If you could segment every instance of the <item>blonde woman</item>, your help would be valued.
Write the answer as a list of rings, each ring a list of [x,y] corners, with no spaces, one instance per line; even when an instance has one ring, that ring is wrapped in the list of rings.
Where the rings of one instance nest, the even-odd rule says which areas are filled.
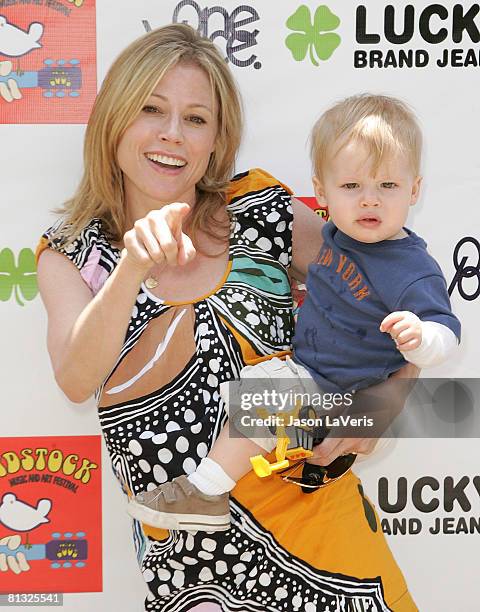
[[[226,416],[218,391],[220,383],[237,378],[242,366],[289,353],[292,334],[290,276],[303,280],[308,263],[319,253],[322,220],[291,198],[289,190],[265,172],[256,170],[231,178],[241,132],[241,109],[238,92],[225,62],[211,42],[201,38],[188,26],[176,24],[151,32],[130,45],[112,65],[96,101],[86,133],[84,175],[76,195],[64,206],[62,223],[46,232],[39,248],[38,277],[48,316],[48,346],[57,382],[71,400],[79,403],[96,392],[100,421],[115,472],[128,494],[134,495],[184,474],[193,475],[225,424]],[[225,610],[416,610],[386,543],[374,513],[356,477],[350,473],[333,485],[305,496],[300,488],[275,479],[260,486],[251,472],[239,481],[230,498],[232,526],[228,531],[206,532],[166,531],[135,522],[135,542],[143,574],[149,589],[145,610],[185,611],[200,602],[216,602]],[[365,450],[371,442],[351,440],[350,451]]]

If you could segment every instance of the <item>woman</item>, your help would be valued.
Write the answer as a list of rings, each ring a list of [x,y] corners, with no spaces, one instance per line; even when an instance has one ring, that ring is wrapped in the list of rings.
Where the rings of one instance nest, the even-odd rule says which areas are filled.
[[[65,205],[65,223],[45,233],[40,249],[38,277],[49,320],[48,346],[58,384],[72,401],[82,402],[97,389],[99,417],[115,473],[130,495],[194,470],[212,444],[227,419],[217,390],[221,382],[236,378],[244,365],[289,352],[292,329],[289,274],[301,280],[320,247],[322,221],[301,204],[291,201],[291,194],[281,183],[262,171],[250,171],[229,182],[241,133],[241,110],[237,90],[224,60],[209,41],[201,38],[188,26],[176,24],[152,32],[131,44],[113,64],[95,104],[86,133],[84,176],[75,197]],[[403,579],[387,547],[376,518],[357,478],[350,473],[333,485],[306,496],[299,487],[275,479],[261,485],[250,472],[234,489],[231,501],[232,529],[214,534],[163,531],[135,523],[135,537],[139,561],[150,592],[146,601],[146,610],[183,611],[200,602],[219,602],[225,610],[416,610]],[[369,441],[347,440],[320,445],[317,455],[328,462],[348,450],[366,450]]]

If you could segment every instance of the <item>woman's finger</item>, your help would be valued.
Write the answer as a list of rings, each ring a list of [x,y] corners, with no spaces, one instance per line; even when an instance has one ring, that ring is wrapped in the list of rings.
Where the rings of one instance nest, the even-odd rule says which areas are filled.
[[[313,448],[313,457],[308,461],[320,465],[327,465],[333,461],[337,457],[344,453],[342,446],[344,439],[340,438],[327,438],[321,443]]]
[[[139,240],[134,229],[133,229],[124,234],[124,245],[128,255],[135,262],[147,270],[154,263],[144,245]]]
[[[183,255],[181,254],[182,244],[182,228],[185,217],[189,214],[190,208],[187,203],[172,203],[157,211],[153,211],[147,215],[151,230],[159,244],[165,256],[167,263],[173,266],[183,263]]]
[[[187,203],[176,202],[171,204],[170,204],[162,209],[165,219],[171,230],[174,235],[181,231],[186,218],[190,211],[190,207]]]
[[[178,257],[179,247],[176,239],[172,232],[172,230],[163,217],[161,217],[151,222],[152,231],[164,255],[167,264],[173,266],[178,265]]]
[[[166,259],[166,255],[159,241],[157,232],[150,219],[143,219],[136,222],[134,226],[137,239],[147,253],[152,262],[159,264],[163,263]]]
[[[314,448],[314,458],[307,460],[318,465],[328,465],[340,456],[352,453],[368,455],[373,451],[378,440],[377,438],[348,438],[328,439],[328,438],[319,445]]]
[[[375,449],[379,440],[378,438],[361,438],[354,441],[356,442],[351,446],[350,452],[355,452],[353,453],[367,455],[373,452]]]
[[[167,207],[166,218],[168,224],[175,239],[178,248],[177,259],[177,263],[180,265],[184,265],[190,261],[195,257],[196,251],[190,238],[183,232],[184,222],[190,211],[190,206],[185,203],[173,203]]]
[[[124,237],[125,248],[132,257],[143,265],[167,263],[172,266],[185,264],[195,256],[196,252],[189,237],[182,232],[183,223],[190,210],[189,204],[183,203],[172,203],[158,210],[152,210],[143,218],[136,221],[132,230],[126,233]]]
[[[179,265],[184,265],[189,262],[194,258],[196,254],[196,250],[189,236],[182,232],[180,238],[179,242],[178,261]]]

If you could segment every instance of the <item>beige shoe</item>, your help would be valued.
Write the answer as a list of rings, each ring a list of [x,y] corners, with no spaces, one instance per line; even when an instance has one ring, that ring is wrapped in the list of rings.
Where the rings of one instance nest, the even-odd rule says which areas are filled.
[[[183,474],[169,482],[163,484],[151,491],[140,493],[130,500],[126,510],[134,518],[145,524],[159,528],[178,530],[207,531],[226,531],[230,526],[229,494],[210,496],[203,493],[186,478]]]

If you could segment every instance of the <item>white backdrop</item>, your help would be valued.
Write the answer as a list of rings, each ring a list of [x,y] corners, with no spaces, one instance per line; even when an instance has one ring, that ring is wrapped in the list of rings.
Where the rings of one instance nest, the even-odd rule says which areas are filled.
[[[244,98],[247,126],[236,169],[261,166],[292,187],[299,196],[312,196],[306,140],[310,128],[317,116],[335,100],[354,93],[369,91],[402,97],[414,107],[424,129],[423,193],[409,220],[409,226],[425,238],[450,283],[454,275],[453,250],[460,239],[469,236],[479,239],[480,213],[480,165],[478,151],[480,128],[479,68],[473,64],[480,51],[477,34],[480,22],[472,3],[457,4],[456,12],[472,10],[472,17],[463,31],[457,14],[454,21],[454,2],[443,0],[440,12],[429,21],[433,35],[445,28],[445,41],[432,43],[425,27],[427,1],[414,2],[413,37],[402,45],[389,42],[391,27],[383,22],[386,3],[364,0],[367,34],[379,34],[380,42],[372,45],[356,40],[356,29],[362,30],[355,1],[329,0],[328,7],[341,21],[335,32],[342,40],[329,59],[314,65],[308,51],[304,60],[296,61],[284,42],[291,32],[285,22],[301,6],[298,0],[248,0],[236,17],[237,24],[256,11],[259,19],[234,28],[232,46],[239,45],[238,29],[257,34],[245,37],[252,46],[236,51],[233,57],[246,63],[253,54],[257,56],[247,67],[232,66]],[[382,517],[421,520],[421,533],[389,536],[389,541],[421,612],[478,611],[480,592],[478,577],[478,533],[442,533],[456,529],[458,517],[480,519],[479,495],[471,479],[479,474],[480,451],[476,439],[466,440],[402,440],[358,467],[367,493],[378,507],[378,481],[387,477],[389,503],[396,502],[397,478],[407,478],[408,501],[404,510],[392,514],[379,509]],[[54,219],[49,211],[72,193],[80,176],[84,125],[5,125],[0,125],[1,177],[0,204],[2,215],[0,250],[8,246],[16,255],[24,247],[34,248],[40,234]],[[69,403],[55,386],[45,345],[46,320],[39,297],[21,307],[12,299],[1,303],[1,436],[96,434],[100,431],[92,401],[78,407]],[[65,610],[99,610],[140,611],[145,590],[136,565],[123,500],[104,455],[104,593],[65,596]],[[139,0],[119,3],[97,0],[97,72],[99,84],[117,53],[148,28],[170,23],[179,0]],[[480,352],[477,342],[477,300],[462,299],[456,287],[452,296],[453,307],[463,324],[462,346],[456,358],[446,366],[428,372],[428,376],[477,377]],[[429,63],[423,67],[354,67],[354,52],[377,50],[395,55],[410,49],[428,53]],[[452,512],[444,509],[443,482],[448,476],[456,480],[465,475],[471,480],[464,490],[471,506],[467,511],[455,502]],[[414,506],[411,491],[417,479],[428,476],[438,479],[440,490],[423,489],[423,501],[438,497],[440,504],[434,512],[423,512]],[[221,5],[230,14],[241,5],[240,0],[198,1],[200,9]],[[396,34],[403,32],[405,1],[393,0]],[[439,67],[435,61],[453,48],[457,64],[468,60],[471,65]],[[179,19],[198,25],[195,9],[187,5],[179,11]],[[218,12],[208,20],[208,34],[226,27]],[[461,253],[469,257],[468,264],[478,268],[478,253],[468,244]],[[478,276],[462,281],[466,294],[475,294]],[[436,535],[428,530],[447,517],[455,517]],[[8,15],[8,3],[0,3],[0,14]],[[313,15],[318,3],[304,0]],[[225,50],[225,38],[217,37],[217,42]],[[0,98],[0,116],[7,102]],[[9,576],[0,575],[0,586]]]

